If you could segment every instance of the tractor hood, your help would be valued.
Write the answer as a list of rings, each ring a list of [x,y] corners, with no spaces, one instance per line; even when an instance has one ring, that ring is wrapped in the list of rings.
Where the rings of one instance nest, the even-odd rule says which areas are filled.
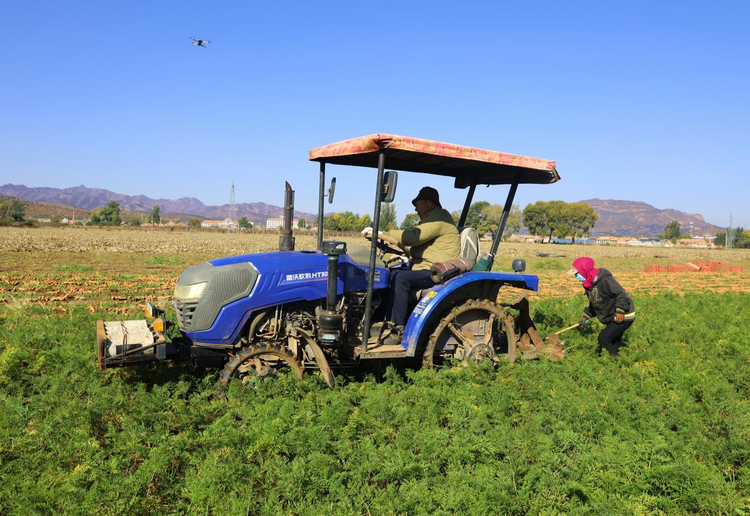
[[[173,303],[177,311],[178,324],[181,331],[188,333],[191,338],[205,342],[224,341],[236,332],[238,323],[252,311],[295,301],[323,299],[326,295],[327,277],[327,256],[319,251],[285,251],[241,255],[222,258],[203,263],[186,270],[178,279]],[[338,292],[366,289],[366,268],[356,264],[347,254],[340,258]],[[385,288],[388,283],[387,271],[376,269],[375,288]]]

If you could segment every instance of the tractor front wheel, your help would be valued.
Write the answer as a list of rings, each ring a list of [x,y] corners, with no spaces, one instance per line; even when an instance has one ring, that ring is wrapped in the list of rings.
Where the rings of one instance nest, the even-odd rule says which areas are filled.
[[[245,384],[256,378],[276,377],[282,369],[289,368],[301,379],[303,376],[304,368],[302,364],[288,348],[270,343],[261,342],[245,347],[237,353],[226,363],[219,380],[220,391],[223,393],[232,378],[238,378]]]

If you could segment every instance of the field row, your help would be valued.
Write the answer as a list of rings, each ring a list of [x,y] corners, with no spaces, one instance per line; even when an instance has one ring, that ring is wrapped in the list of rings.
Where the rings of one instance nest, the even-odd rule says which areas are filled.
[[[99,228],[16,228],[0,227],[0,252],[60,252],[83,253],[147,253],[173,255],[199,255],[204,254],[216,257],[278,250],[279,236],[272,234],[253,234],[164,231],[150,232],[144,229]],[[499,262],[504,258],[533,258],[540,254],[546,255],[550,258],[566,258],[569,263],[577,256],[585,255],[604,260],[639,260],[639,269],[645,263],[683,263],[690,260],[714,260],[731,262],[735,265],[750,265],[750,250],[724,250],[601,246],[591,245],[564,245],[503,243],[498,250]],[[317,245],[317,236],[307,234],[295,236],[297,249],[315,249]],[[334,237],[350,244],[367,245],[367,240],[355,235],[348,237]],[[489,251],[492,242],[481,241],[482,251]]]

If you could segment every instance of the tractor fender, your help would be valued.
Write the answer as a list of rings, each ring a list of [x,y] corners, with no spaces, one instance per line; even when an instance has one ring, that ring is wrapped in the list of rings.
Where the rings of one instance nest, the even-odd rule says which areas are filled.
[[[435,285],[421,298],[409,317],[406,324],[402,341],[402,345],[406,350],[406,357],[414,357],[420,343],[424,343],[429,338],[429,334],[438,323],[441,317],[454,306],[456,301],[462,302],[469,298],[480,299],[488,299],[494,302],[501,287],[507,285],[528,290],[537,291],[539,281],[537,276],[512,273],[496,272],[467,272],[442,284]]]

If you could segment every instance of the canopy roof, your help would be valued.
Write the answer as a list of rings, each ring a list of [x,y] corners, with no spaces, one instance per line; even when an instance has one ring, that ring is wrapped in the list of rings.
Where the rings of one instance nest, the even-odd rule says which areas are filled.
[[[456,188],[464,188],[473,184],[511,184],[517,181],[522,184],[546,184],[553,183],[561,179],[554,161],[417,138],[385,134],[374,134],[330,144],[309,151],[309,160],[324,163],[378,168],[378,155],[384,151],[386,168],[398,170],[454,177]]]

